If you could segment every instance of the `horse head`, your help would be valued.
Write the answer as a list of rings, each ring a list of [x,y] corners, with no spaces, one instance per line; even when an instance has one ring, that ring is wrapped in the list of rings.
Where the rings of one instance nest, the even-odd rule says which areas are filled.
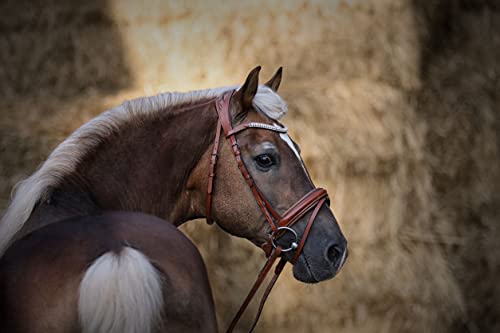
[[[329,201],[324,190],[316,190],[309,174],[300,155],[300,148],[286,132],[286,127],[260,110],[253,102],[258,90],[272,89],[276,94],[281,81],[282,73],[281,67],[265,85],[259,87],[258,82],[260,66],[251,71],[242,87],[225,98],[226,106],[220,106],[218,110],[223,134],[228,140],[221,139],[221,149],[215,148],[207,158],[219,158],[211,173],[214,177],[212,194],[207,206],[208,218],[215,220],[220,227],[233,235],[245,238],[269,252],[271,247],[280,247],[283,257],[295,264],[293,271],[295,278],[303,282],[314,283],[334,277],[340,270],[347,257],[347,242],[329,205]],[[284,107],[276,104],[275,108]]]

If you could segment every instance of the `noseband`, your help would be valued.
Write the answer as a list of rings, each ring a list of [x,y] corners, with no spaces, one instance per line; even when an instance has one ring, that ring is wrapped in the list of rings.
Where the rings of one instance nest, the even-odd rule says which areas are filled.
[[[221,131],[230,144],[240,170],[255,199],[271,228],[272,232],[267,242],[262,246],[268,259],[252,288],[228,328],[227,332],[232,332],[243,313],[260,286],[276,260],[282,253],[295,250],[295,254],[291,262],[295,264],[303,248],[312,226],[321,208],[328,198],[326,190],[321,188],[316,188],[307,193],[280,216],[258,188],[243,162],[235,134],[248,129],[262,129],[282,133],[288,132],[286,127],[255,122],[245,123],[233,128],[230,120],[229,107],[231,99],[235,91],[234,90],[224,94],[221,98],[217,99],[215,103],[218,116],[218,121],[210,165],[206,205],[206,219],[209,224],[213,223],[211,216],[211,205],[214,179],[215,175]],[[287,261],[282,257],[275,268],[275,274],[267,287],[261,300],[257,314],[252,326],[250,332],[255,328],[267,298],[285,265]],[[311,210],[313,211],[309,219],[301,239],[299,240],[297,234],[292,226]],[[286,249],[282,248],[276,241],[286,233],[291,233],[295,238]]]

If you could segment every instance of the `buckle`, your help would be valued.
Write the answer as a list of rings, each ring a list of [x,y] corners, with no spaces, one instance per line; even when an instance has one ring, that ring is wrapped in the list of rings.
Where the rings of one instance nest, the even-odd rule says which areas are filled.
[[[274,237],[276,233],[280,231],[280,230],[284,230],[286,232],[284,233],[289,232],[293,234],[296,240],[291,242],[289,247],[288,248],[284,248],[283,247],[282,252],[288,252],[294,250],[298,248],[298,236],[294,229],[284,226],[282,227],[278,227],[276,231],[271,234],[271,241],[272,245],[275,249],[277,248],[277,244],[275,242],[276,238]]]

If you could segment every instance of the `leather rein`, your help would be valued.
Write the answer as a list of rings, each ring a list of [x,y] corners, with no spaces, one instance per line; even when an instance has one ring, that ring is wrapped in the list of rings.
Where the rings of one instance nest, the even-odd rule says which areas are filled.
[[[206,204],[206,215],[207,223],[212,224],[211,209],[212,195],[220,142],[221,131],[231,145],[231,149],[241,172],[255,199],[271,228],[272,232],[267,242],[262,246],[268,258],[266,263],[260,272],[252,288],[234,317],[226,332],[232,332],[246,309],[272,267],[276,260],[282,253],[295,250],[295,254],[290,263],[295,264],[302,250],[314,222],[322,206],[328,199],[328,195],[325,189],[316,188],[307,193],[280,216],[273,208],[255,183],[244,164],[236,138],[236,134],[247,129],[262,129],[286,134],[288,128],[279,126],[253,122],[245,123],[233,128],[230,120],[229,107],[231,99],[235,90],[226,93],[215,101],[216,109],[219,116],[210,164]],[[269,283],[262,297],[259,308],[252,326],[250,332],[255,328],[268,296],[287,262],[282,256],[275,268],[273,277]],[[312,209],[312,212],[300,241],[292,226]],[[283,249],[276,241],[287,232],[293,235],[294,239],[288,248]]]

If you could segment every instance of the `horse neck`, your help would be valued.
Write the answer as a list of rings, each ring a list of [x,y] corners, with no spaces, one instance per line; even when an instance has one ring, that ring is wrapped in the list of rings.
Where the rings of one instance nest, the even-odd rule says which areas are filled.
[[[103,210],[139,211],[166,219],[177,226],[192,218],[200,217],[203,212],[201,201],[205,194],[203,189],[197,184],[188,189],[188,180],[191,173],[209,147],[213,140],[217,118],[213,103],[208,102],[195,106],[186,107],[180,110],[170,110],[153,117],[146,117],[146,120],[131,123],[105,142],[80,168],[81,172],[78,176],[83,182],[98,206]]]
[[[213,103],[206,103],[177,110],[168,110],[156,117],[147,117],[132,122],[107,139],[91,153],[86,155],[78,167],[78,174],[71,175],[59,186],[51,191],[50,196],[39,203],[20,231],[15,235],[16,239],[46,225],[65,219],[78,216],[93,215],[107,210],[138,211],[163,218],[175,225],[179,225],[188,220],[203,216],[207,174],[198,172],[192,177],[192,170],[198,165],[197,170],[204,169],[200,164],[206,164],[202,157],[214,139],[217,116]]]

